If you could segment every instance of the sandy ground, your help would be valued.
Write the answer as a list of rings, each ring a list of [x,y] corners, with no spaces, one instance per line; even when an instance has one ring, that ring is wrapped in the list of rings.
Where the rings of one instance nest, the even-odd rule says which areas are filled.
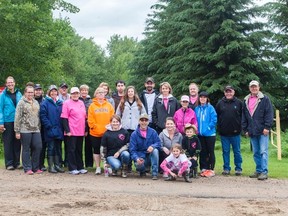
[[[251,216],[256,215],[288,215],[288,180],[269,179],[266,181],[260,181],[243,176],[241,177],[232,176],[226,177],[218,175],[212,178],[202,178],[194,179],[191,184],[185,182],[181,179],[174,182],[165,182],[162,178],[156,181],[152,181],[149,175],[145,178],[141,178],[135,173],[129,175],[127,179],[119,177],[113,177],[95,176],[93,172],[84,175],[72,176],[67,173],[61,174],[51,174],[47,173],[30,176],[25,175],[22,170],[9,171],[2,169],[0,171],[0,215],[97,215],[180,215],[247,215]]]

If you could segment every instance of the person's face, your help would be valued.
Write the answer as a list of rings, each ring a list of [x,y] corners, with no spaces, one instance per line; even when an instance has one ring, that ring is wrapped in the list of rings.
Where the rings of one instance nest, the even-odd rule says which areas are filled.
[[[34,89],[32,88],[28,88],[25,93],[25,96],[28,100],[32,100],[34,97]]]
[[[258,95],[259,91],[260,91],[260,87],[257,85],[253,85],[249,87],[249,89],[252,95],[254,96]]]
[[[170,89],[165,85],[164,84],[161,88],[161,91],[164,96],[168,96],[170,91]]]
[[[206,96],[201,96],[199,99],[201,105],[203,105],[207,103],[208,99]]]
[[[224,96],[225,94],[226,99],[230,100],[233,99],[235,92],[235,91],[231,89],[227,89],[229,90],[224,91]]]
[[[104,90],[99,90],[101,91],[96,92],[96,98],[99,99],[104,99],[105,98],[105,94]]]
[[[79,92],[75,92],[71,94],[71,99],[74,100],[78,100],[80,96],[80,93]]]
[[[67,95],[68,89],[65,87],[61,87],[59,90],[62,95]]]
[[[171,120],[167,120],[165,126],[165,128],[169,131],[171,131],[175,129],[175,125],[173,121]]]
[[[57,98],[58,94],[57,90],[54,89],[50,91],[50,97],[54,100]]]
[[[112,131],[113,130],[118,130],[120,125],[120,122],[115,118],[113,118],[111,122]]]
[[[80,94],[82,98],[86,98],[89,92],[88,93],[88,89],[84,88],[80,90]]]
[[[15,86],[15,82],[14,79],[9,78],[9,79],[6,80],[6,87],[10,90],[14,90]]]
[[[189,104],[189,102],[187,101],[181,101],[181,105],[183,108],[187,108]]]
[[[179,157],[181,152],[180,151],[178,148],[173,148],[172,151],[173,156],[177,158]]]
[[[128,98],[133,99],[134,99],[135,93],[133,88],[129,88],[127,93],[128,97]]]
[[[195,85],[191,85],[190,84],[189,89],[190,96],[195,97],[198,95],[198,87]]]
[[[147,129],[149,122],[149,120],[145,118],[143,118],[139,120],[140,129],[145,130]]]
[[[35,95],[35,97],[40,97],[43,93],[42,89],[35,89],[34,93]]]
[[[102,86],[102,88],[104,89],[105,97],[108,93],[108,87],[106,86]]]
[[[145,83],[145,87],[147,91],[152,91],[154,89],[155,85],[156,84],[150,81],[149,81]]]
[[[194,130],[191,128],[187,129],[186,129],[185,133],[187,137],[193,137],[191,136],[195,135]]]
[[[125,87],[124,83],[118,83],[116,87],[117,91],[122,94],[124,92],[125,88]]]

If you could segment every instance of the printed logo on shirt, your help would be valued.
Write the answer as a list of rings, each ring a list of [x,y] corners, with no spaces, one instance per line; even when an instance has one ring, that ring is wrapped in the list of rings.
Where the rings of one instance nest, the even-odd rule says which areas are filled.
[[[124,139],[125,141],[125,135],[124,134],[120,134],[119,133],[118,138],[123,141]]]
[[[96,113],[104,112],[108,112],[109,110],[107,108],[103,107],[104,108],[97,108],[93,111]]]
[[[193,142],[191,145],[192,148],[196,148],[196,144],[197,146],[196,142]]]

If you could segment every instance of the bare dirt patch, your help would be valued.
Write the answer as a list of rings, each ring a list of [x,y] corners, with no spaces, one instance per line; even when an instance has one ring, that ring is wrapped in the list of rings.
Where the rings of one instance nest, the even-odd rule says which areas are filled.
[[[212,178],[205,178],[193,179],[192,184],[186,183],[181,179],[174,182],[166,182],[161,179],[156,181],[152,181],[149,175],[145,178],[141,178],[135,173],[129,175],[127,179],[119,177],[113,177],[105,178],[104,175],[96,176],[91,172],[85,175],[73,176],[67,173],[61,174],[51,174],[47,173],[31,176],[27,176],[21,170],[9,171],[2,169],[0,171],[0,215],[95,215],[182,215],[247,215],[251,216],[262,215],[288,215],[288,180],[269,179],[266,181],[260,181],[246,177],[237,177],[233,176],[225,177],[219,175]]]

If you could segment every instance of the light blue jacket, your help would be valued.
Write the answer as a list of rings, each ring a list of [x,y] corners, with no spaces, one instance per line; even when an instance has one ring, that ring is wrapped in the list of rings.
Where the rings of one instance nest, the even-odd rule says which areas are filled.
[[[199,105],[195,108],[195,112],[197,117],[198,125],[198,132],[200,136],[215,136],[216,134],[217,115],[217,114],[213,106],[209,103],[204,105],[203,106]]]
[[[8,94],[9,94],[6,87],[0,96],[0,125],[2,125],[6,122],[14,122],[16,108],[12,100]],[[16,106],[20,100],[22,97],[22,96],[21,92],[17,89],[15,89],[16,95]]]

